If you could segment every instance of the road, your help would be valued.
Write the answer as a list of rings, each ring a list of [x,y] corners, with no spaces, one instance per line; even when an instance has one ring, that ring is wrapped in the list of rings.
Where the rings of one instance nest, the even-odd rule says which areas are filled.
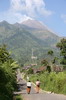
[[[23,98],[25,99],[23,100],[66,100],[66,96],[63,95],[50,93],[44,92],[40,90],[41,91],[37,94],[35,90],[35,86],[33,84],[32,86],[30,94],[27,94],[26,87],[26,81],[24,80],[20,80],[18,83],[19,88],[19,92],[17,93],[21,93]],[[20,72],[18,73],[20,74]],[[19,76],[20,76],[21,75],[19,75]]]

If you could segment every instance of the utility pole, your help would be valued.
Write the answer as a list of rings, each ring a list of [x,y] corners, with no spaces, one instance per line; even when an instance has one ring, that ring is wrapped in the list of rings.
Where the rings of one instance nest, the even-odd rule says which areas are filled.
[[[32,47],[32,57],[31,55],[32,64],[30,65],[37,65],[37,61],[36,63],[37,59],[37,56],[34,56],[34,49]]]

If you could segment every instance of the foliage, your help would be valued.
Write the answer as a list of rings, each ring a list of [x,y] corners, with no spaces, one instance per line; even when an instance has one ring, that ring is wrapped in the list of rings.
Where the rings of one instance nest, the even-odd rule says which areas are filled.
[[[49,66],[48,65],[46,69],[50,74],[51,70],[51,67]]]
[[[29,68],[27,72],[27,74],[33,74],[33,69],[31,68]]]
[[[57,62],[58,62],[59,57],[58,59],[58,57],[54,57],[54,58],[52,62],[53,64]]]
[[[16,100],[23,100],[21,96],[22,95],[17,95],[16,98]]]
[[[49,50],[48,53],[48,55],[53,55],[53,51],[51,50]]]
[[[47,66],[48,65],[48,61],[45,59],[44,58],[41,62],[41,65]]]
[[[56,46],[59,48],[60,48],[60,54],[62,57],[61,64],[66,65],[66,39],[62,38],[64,39],[60,39],[62,40],[58,43],[57,44]]]
[[[9,53],[4,45],[0,47],[0,63],[1,61],[0,66],[0,96],[2,99],[0,100],[12,100],[13,92],[16,88],[16,82],[15,71],[13,71],[12,67],[14,67],[10,65],[15,61],[13,60],[12,59]]]
[[[6,45],[2,45],[1,47],[0,45],[0,63],[4,63],[5,62],[11,58],[9,53],[8,53],[6,49]]]
[[[33,75],[30,77],[31,81],[33,81],[35,83],[37,78],[40,80],[41,84],[41,88],[47,91],[49,91],[57,93],[66,94],[66,72],[60,72],[56,74],[55,72],[51,72],[50,74],[47,72],[45,72],[41,74],[37,74]]]
[[[46,53],[49,49],[53,48],[55,44],[56,44],[59,39],[59,37],[51,32],[47,30],[41,30],[37,29],[37,30],[33,28],[34,29],[24,26],[26,25],[18,24],[14,24],[14,25],[7,23],[9,22],[3,21],[4,22],[0,22],[0,44],[5,43],[8,45],[9,52],[10,50],[12,53],[12,57],[16,59],[19,63],[20,65],[24,65],[25,63],[30,62],[31,54],[32,54],[31,51],[33,47],[35,51],[35,57],[36,55],[39,59],[40,58],[46,55]],[[56,51],[56,48],[54,48],[54,51]]]

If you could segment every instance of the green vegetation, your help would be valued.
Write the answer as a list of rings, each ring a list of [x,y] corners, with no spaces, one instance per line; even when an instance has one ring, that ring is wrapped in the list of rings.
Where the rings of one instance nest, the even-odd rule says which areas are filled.
[[[27,63],[29,64],[30,62],[31,64],[30,60],[32,52],[32,47],[34,50],[34,55],[38,57],[38,59],[40,59],[48,55],[46,55],[48,50],[50,50],[52,48],[54,52],[58,55],[58,52],[56,47],[55,49],[55,45],[59,40],[60,38],[51,32],[47,30],[45,30],[33,29],[21,24],[17,24],[17,23],[13,25],[8,23],[5,21],[1,22],[0,23],[0,44],[4,43],[7,44],[9,50],[12,54],[12,57],[16,59],[19,63],[21,66],[22,66]]]
[[[47,66],[48,65],[48,61],[45,59],[44,58],[41,62],[41,65]]]
[[[58,43],[57,42],[57,47],[60,48],[60,52],[61,50],[60,54],[62,57],[61,62],[60,63],[64,65],[64,69],[66,69],[66,39],[62,38],[64,39],[60,39],[62,40]]]
[[[29,68],[27,72],[27,74],[33,74],[33,69],[31,68]]]
[[[3,100],[12,100],[13,96],[13,90],[14,92],[17,88],[16,81],[16,76],[14,68],[13,70],[14,67],[15,66],[11,64],[15,62],[14,61],[11,57],[8,51],[7,50],[5,45],[2,46],[0,46],[0,99]]]
[[[14,96],[16,97],[16,100],[23,100],[21,95]]]
[[[60,55],[63,56],[58,58],[53,54],[55,53],[51,50],[48,51],[49,58],[48,56],[49,61],[48,59],[47,61],[47,58],[42,60],[41,62],[41,66],[43,66],[47,69],[43,71],[42,71],[39,73],[32,74],[30,73],[32,75],[28,75],[30,76],[30,80],[35,83],[37,79],[39,79],[41,83],[41,87],[43,90],[50,91],[56,93],[65,94],[66,96],[66,39],[61,39],[61,40],[58,44],[57,42],[57,47],[60,48],[60,52],[61,50]],[[65,69],[63,70],[59,70],[61,69],[61,65],[62,63],[63,65],[62,69],[63,68]],[[58,65],[57,61],[58,63],[58,60],[61,61],[59,65],[58,67]],[[54,67],[55,65],[55,69],[54,71]],[[49,59],[50,56],[51,59]]]
[[[57,45],[58,48],[60,48],[60,55],[59,54],[59,50],[55,47],[56,43],[60,40],[60,38],[51,32],[47,30],[45,30],[31,29],[25,26],[18,24],[12,25],[6,22],[1,22],[0,25],[0,44],[6,43],[8,45],[8,49],[7,51],[6,45],[0,46],[0,96],[1,100],[12,100],[13,94],[13,92],[16,88],[16,83],[15,70],[18,66],[17,62],[23,67],[25,65],[30,65],[31,63],[32,49],[33,47],[34,51],[33,55],[38,57],[37,58],[38,65],[36,67],[37,68],[39,69],[42,65],[42,67],[46,67],[46,69],[39,73],[41,74],[32,74],[33,73],[33,69],[31,69],[31,67],[28,71],[26,69],[25,73],[27,72],[27,74],[31,74],[31,81],[35,82],[37,78],[39,78],[41,82],[41,87],[42,89],[57,93],[61,93],[66,94],[66,72],[60,72],[56,70],[53,70],[54,65],[59,65],[63,64],[64,69],[66,69],[66,39],[61,39],[61,40]],[[13,59],[16,59],[17,61],[16,63]],[[8,50],[12,53],[10,56],[10,53],[8,51]],[[55,68],[57,69],[59,67]],[[20,98],[16,99],[18,100]],[[61,57],[59,56],[61,55]],[[34,67],[36,66],[32,67],[34,68]],[[52,72],[53,71],[55,72]]]
[[[47,72],[43,72],[45,73],[39,74],[31,75],[30,80],[31,78],[31,82],[32,81],[35,83],[37,79],[39,79],[41,83],[41,87],[43,90],[50,91],[56,93],[66,94],[66,73],[64,72],[59,72],[57,75],[55,72],[51,72],[50,74]]]
[[[49,52],[48,50],[48,55],[53,55],[53,51],[51,49]]]

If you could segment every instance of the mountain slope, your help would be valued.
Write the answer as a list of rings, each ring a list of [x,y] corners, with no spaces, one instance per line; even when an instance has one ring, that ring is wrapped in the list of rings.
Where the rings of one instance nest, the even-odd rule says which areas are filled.
[[[30,20],[30,19],[21,23],[21,25],[25,25],[26,27],[30,27],[32,30],[29,29],[29,28],[28,28],[28,30],[33,35],[39,39],[47,43],[46,44],[51,46],[53,44],[53,45],[57,43],[61,39],[59,38],[60,37],[55,34],[51,30],[49,30],[46,25],[43,25],[43,24],[35,20]],[[32,28],[33,28],[33,29]]]
[[[35,27],[35,29],[39,29],[44,30],[48,28],[40,22],[35,20],[28,19],[28,20],[22,22],[22,23],[20,24],[25,25],[34,29]]]
[[[45,55],[49,49],[52,49],[56,51],[56,47],[55,46],[59,39],[59,37],[58,36],[54,34],[45,27],[44,26],[40,24],[39,26],[41,26],[40,29],[38,26],[37,28],[37,25],[39,22],[32,21],[35,26],[36,27],[31,26],[33,27],[29,27],[29,26],[25,24],[26,25],[22,24],[17,24],[19,23],[13,24],[14,25],[8,23],[5,21],[1,22],[0,23],[0,44],[4,44],[3,43],[7,44],[7,45],[9,49],[12,53],[13,54],[12,56],[20,62],[22,63],[22,62],[26,63],[24,62],[30,61],[31,56],[32,52],[32,47],[34,50],[34,55],[37,56],[39,57],[37,58],[39,58]],[[44,27],[44,29],[41,28],[42,27]]]

